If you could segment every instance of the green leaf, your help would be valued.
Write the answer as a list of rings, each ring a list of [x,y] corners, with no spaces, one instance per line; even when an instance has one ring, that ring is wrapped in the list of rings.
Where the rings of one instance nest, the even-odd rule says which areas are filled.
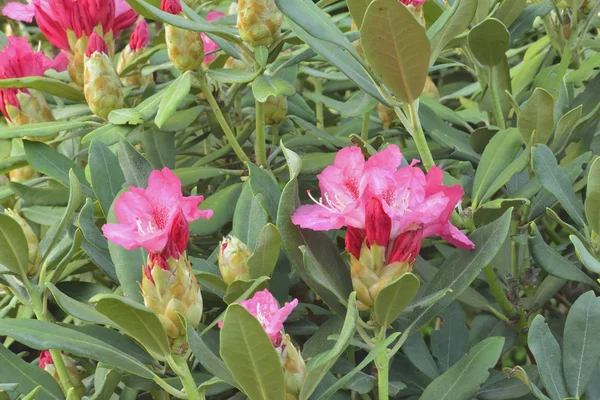
[[[114,125],[138,125],[143,123],[144,121],[143,115],[140,112],[133,108],[124,108],[111,111],[108,117],[109,122]]]
[[[107,215],[114,200],[122,188],[125,182],[125,177],[119,165],[118,159],[106,145],[100,141],[95,140],[90,144],[89,155],[89,161],[90,175],[92,187],[96,196],[105,215]]]
[[[534,222],[530,224],[532,234],[529,238],[529,249],[533,258],[539,266],[551,275],[564,279],[584,283],[600,290],[600,288],[596,282],[574,264],[564,258],[555,250],[546,243],[540,233]]]
[[[358,319],[359,318],[356,306],[356,293],[353,291],[348,300],[348,306],[343,327],[334,345],[330,350],[315,357],[310,361],[307,367],[307,375],[300,392],[299,399],[304,400],[309,399],[311,395],[327,373],[334,365],[338,359],[349,345],[354,336]]]
[[[0,79],[0,88],[25,88],[32,89],[58,97],[77,102],[84,102],[85,98],[83,92],[75,87],[56,79],[39,76],[30,76],[28,77],[10,79]]]
[[[95,393],[89,400],[104,400],[109,399],[114,392],[118,385],[121,379],[121,373],[114,369],[110,369],[102,367],[101,364],[97,367],[94,377],[94,387]]]
[[[264,206],[266,202],[262,193],[253,195],[249,180],[243,184],[241,193],[236,205],[233,218],[233,225],[232,234],[242,241],[253,251],[256,246],[256,242],[259,234],[263,228],[268,222],[269,219]]]
[[[221,338],[220,354],[235,380],[250,399],[257,400],[284,399],[286,394],[283,372],[279,357],[260,322],[243,307],[237,304],[232,304],[227,309],[220,334]]]
[[[362,116],[367,113],[370,113],[377,105],[377,100],[367,94],[363,91],[357,91],[349,100],[345,102],[343,107],[341,111],[343,116],[348,117],[355,117]]]
[[[494,17],[503,23],[507,27],[511,25],[519,16],[525,8],[527,0],[504,0],[500,5],[496,11]]]
[[[18,384],[16,391],[21,394],[25,395],[40,385],[41,389],[37,395],[37,400],[63,400],[64,396],[61,389],[51,375],[38,367],[26,362],[3,345],[0,348],[0,361],[2,365],[2,373],[0,376],[0,383],[11,383]]]
[[[368,7],[372,0],[347,0],[347,5],[351,16],[359,31],[362,26],[363,19]]]
[[[213,216],[208,220],[200,219],[195,221],[190,224],[190,233],[202,236],[207,236],[216,233],[232,219],[236,203],[240,195],[242,188],[242,183],[237,183],[221,190],[210,196],[200,204],[200,209],[205,210],[209,209],[214,211]]]
[[[175,169],[175,158],[176,154],[175,147],[175,138],[174,134],[157,130],[150,130],[143,133],[141,142],[144,150],[154,169],[161,169],[165,167],[171,169]]]
[[[256,100],[265,103],[269,97],[282,95],[289,96],[294,95],[296,91],[294,86],[286,80],[279,78],[265,75],[261,75],[254,80],[252,84],[252,92]]]
[[[473,186],[473,208],[477,209],[477,206],[488,199],[499,189],[498,185],[493,185],[496,181],[513,161],[522,147],[522,143],[517,129],[512,128],[497,132],[485,148],[475,174]],[[507,183],[510,178],[510,176],[504,181],[500,187]],[[496,187],[494,191],[490,190],[492,186]]]
[[[25,138],[23,137],[37,138],[41,138],[50,136],[62,131],[72,130],[83,127],[90,126],[91,122],[76,122],[55,121],[49,122],[21,125],[22,126],[8,126],[0,128],[0,139]]]
[[[441,400],[470,399],[478,392],[479,386],[485,382],[489,376],[489,369],[493,368],[499,359],[504,342],[504,338],[499,338],[495,337],[484,340],[477,345],[457,363],[436,379],[425,389],[420,399],[423,400]]]
[[[444,262],[418,299],[423,299],[444,290],[449,289],[453,291],[445,295],[437,302],[432,303],[411,312],[405,316],[412,324],[417,329],[437,315],[461,294],[480,273],[483,267],[489,264],[494,258],[503,244],[508,234],[512,212],[512,208],[505,212],[503,216],[493,222],[478,229],[470,236],[470,240],[475,244],[475,250],[456,249],[446,257]]]
[[[431,338],[431,350],[433,354],[437,359],[442,372],[447,370],[459,361],[462,357],[466,355],[469,349],[469,332],[466,326],[466,316],[460,305],[455,301],[441,314],[442,320],[442,325],[441,329],[433,331]]]
[[[161,44],[141,52],[141,54],[137,55],[133,60],[129,61],[125,67],[119,74],[120,77],[124,77],[136,72],[148,62],[153,55],[162,50],[166,50],[166,44]]]
[[[21,343],[36,350],[46,350],[50,348],[69,352],[77,356],[102,362],[128,372],[152,380],[153,374],[148,368],[135,358],[98,339],[71,329],[48,322],[30,319],[0,319],[0,335],[10,336]]]
[[[588,270],[597,274],[600,274],[600,261],[590,253],[578,236],[574,235],[570,235],[569,237],[574,246],[577,255],[579,259]]]
[[[234,386],[236,386],[235,380],[227,368],[224,362],[211,348],[197,332],[193,328],[188,322],[187,327],[187,332],[190,348],[199,363],[209,372],[215,376]]]
[[[586,389],[600,358],[600,346],[596,338],[596,334],[600,329],[600,299],[596,297],[593,291],[589,291],[580,296],[575,302],[568,313],[563,334],[563,370],[568,390],[572,397],[579,398],[585,393]]]
[[[569,141],[570,136],[576,127],[578,123],[582,116],[583,105],[581,105],[566,113],[560,118],[557,124],[551,146],[552,150],[556,151],[556,150],[566,146]]]
[[[544,89],[537,87],[532,95],[524,106],[518,122],[518,127],[525,144],[533,146],[540,143],[545,144],[549,141],[554,129],[554,99],[551,94]]]
[[[600,157],[597,157],[592,163],[589,171],[587,183],[587,191],[585,205],[585,213],[587,221],[593,231],[600,234],[600,161],[599,163]]]
[[[260,232],[253,254],[248,258],[247,263],[248,272],[251,279],[256,279],[262,276],[270,276],[275,268],[279,255],[281,247],[281,236],[274,224],[267,224]]]
[[[26,157],[31,166],[37,171],[53,178],[65,186],[69,187],[70,182],[69,177],[69,171],[72,169],[81,185],[82,192],[88,197],[94,197],[93,191],[87,182],[83,168],[77,165],[71,160],[63,154],[59,153],[43,142],[23,140],[23,144]]]
[[[411,273],[405,273],[394,281],[383,287],[377,296],[374,305],[374,318],[381,327],[386,327],[390,324],[401,314],[416,295],[420,286],[420,282],[418,277]]]
[[[119,126],[108,123],[94,130],[87,134],[82,138],[81,143],[84,146],[89,146],[93,140],[101,141],[103,143],[108,146],[119,142],[120,138],[126,136],[135,129],[135,127],[126,125]]]
[[[455,0],[451,8],[445,10],[441,17],[428,29],[427,34],[431,41],[431,55],[430,66],[434,64],[439,55],[449,42],[451,42],[458,35],[464,32],[468,27],[475,15],[477,8],[478,0]]]
[[[181,103],[191,90],[192,76],[191,71],[186,71],[170,84],[163,96],[160,102],[158,112],[154,121],[160,129],[166,121],[174,114]]]
[[[478,343],[490,337],[504,337],[505,341],[502,353],[503,354],[510,350],[514,344],[517,336],[517,333],[513,326],[508,323],[497,318],[495,316],[482,314],[483,315],[478,315],[471,321],[471,325],[468,334],[469,344],[471,348]]]
[[[364,17],[361,33],[361,41],[365,55],[375,73],[392,93],[402,101],[406,103],[412,102],[419,98],[423,90],[427,76],[430,54],[430,44],[424,28],[416,19],[412,12],[401,2],[394,0],[379,0],[371,3]]]
[[[24,232],[18,222],[11,217],[3,213],[0,213],[0,264],[10,271],[23,277],[27,276],[29,260],[28,245]]]
[[[579,197],[575,193],[568,177],[563,170],[559,167],[555,157],[551,150],[546,145],[539,145],[532,150],[533,168],[539,180],[549,193],[553,194],[558,200],[572,219],[580,226],[586,226],[583,216],[583,205]]]
[[[230,284],[227,288],[223,300],[228,304],[232,304],[251,297],[258,291],[265,289],[268,285],[269,277],[265,276],[262,276],[256,279],[252,279],[248,280],[244,279],[237,279]]]
[[[90,299],[90,303],[94,304],[97,311],[112,321],[122,330],[140,343],[155,357],[166,356],[170,354],[170,345],[164,328],[157,315],[151,310],[137,303],[123,297],[110,294],[100,294]]]
[[[118,157],[120,166],[125,177],[127,186],[133,186],[141,188],[146,188],[148,183],[148,179],[153,169],[151,163],[136,150],[129,141],[122,137],[121,136],[119,144],[119,150]]]
[[[281,196],[281,192],[277,184],[277,181],[271,173],[257,166],[256,164],[247,162],[246,165],[248,167],[250,174],[250,186],[254,195],[262,194],[265,201],[263,202],[265,210],[267,211],[271,219],[275,222],[277,214],[277,210]]]
[[[480,63],[486,66],[493,67],[500,63],[509,49],[510,45],[510,35],[504,24],[499,20],[492,18],[488,18],[475,27],[469,32],[468,39],[469,46],[474,55]]]
[[[207,70],[207,76],[213,80],[223,83],[242,83],[251,82],[256,77],[256,73],[252,71],[235,69],[223,68],[216,68]]]
[[[81,320],[101,325],[112,325],[111,320],[107,318],[96,310],[90,305],[78,301],[61,292],[53,283],[46,283],[47,287],[53,295],[56,302],[61,309],[70,315]]]
[[[408,336],[402,347],[402,351],[414,366],[431,380],[437,378],[440,374],[438,367],[427,345],[420,332],[416,332]],[[433,345],[432,346],[432,350],[434,350]],[[466,352],[460,356],[466,354]]]

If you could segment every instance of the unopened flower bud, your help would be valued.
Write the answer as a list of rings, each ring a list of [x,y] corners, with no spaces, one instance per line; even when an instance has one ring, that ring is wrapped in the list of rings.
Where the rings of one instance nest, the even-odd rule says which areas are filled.
[[[27,275],[33,275],[37,272],[39,263],[41,256],[39,249],[39,242],[38,238],[29,225],[19,214],[19,213],[11,209],[5,209],[5,214],[9,216],[18,222],[22,229],[27,241],[28,247],[28,259],[29,261],[28,266]]]
[[[224,238],[220,245],[220,250],[218,254],[218,262],[220,271],[224,281],[229,285],[234,281],[238,279],[248,279],[247,260],[251,256],[252,252],[244,243],[237,238],[231,235],[225,238]]]
[[[397,121],[398,117],[393,108],[388,107],[380,103],[376,108],[378,115],[385,129],[389,129],[393,121]]]
[[[276,96],[269,96],[264,104],[264,115],[266,124],[275,125],[281,123],[287,115],[288,111],[288,106],[287,97],[284,95],[280,95]]]
[[[200,33],[180,28],[166,24],[165,31],[165,36],[169,58],[173,64],[175,68],[181,71],[193,71],[198,69],[202,64],[204,60],[204,45]],[[178,0],[162,0],[161,5],[162,10],[174,15],[178,15],[182,13],[182,7]]]
[[[149,40],[149,28],[145,19],[141,19],[137,24],[135,29],[130,38],[130,42],[121,53],[117,66],[117,71],[119,75],[138,57],[142,54]],[[153,75],[151,74],[143,76],[140,71],[142,66],[138,66],[135,70],[130,72],[125,76],[121,76],[121,82],[126,86],[131,86],[136,85],[142,87],[144,87],[153,80]]]
[[[280,358],[284,373],[284,378],[286,386],[286,400],[297,400],[299,397],[300,391],[306,377],[306,365],[299,351],[292,343],[289,335],[283,335],[283,341],[281,347],[275,349],[280,353]]]
[[[84,93],[87,103],[94,114],[103,119],[107,119],[112,110],[123,108],[124,103],[124,95],[120,80],[112,63],[108,55],[109,51],[105,41],[98,35],[95,32],[90,38],[86,52],[84,78]]]
[[[430,76],[427,76],[423,92],[423,96],[424,95],[437,102],[439,101],[440,97],[439,92],[437,87],[433,81]]]
[[[262,46],[269,46],[278,38],[283,20],[283,15],[276,5],[275,0],[240,0],[238,3],[238,27],[240,35],[243,41],[254,47]]]
[[[85,389],[81,381],[81,379],[75,363],[71,358],[66,355],[61,353],[61,357],[65,366],[71,381],[71,382],[76,384],[75,390],[81,398],[85,393]],[[50,351],[44,349],[39,356],[38,366],[50,374],[63,390],[62,382],[57,371],[52,357]]]

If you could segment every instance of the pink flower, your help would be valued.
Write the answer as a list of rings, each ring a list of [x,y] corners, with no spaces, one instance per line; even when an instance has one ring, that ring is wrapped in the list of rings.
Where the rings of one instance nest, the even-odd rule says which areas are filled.
[[[39,361],[38,364],[39,368],[44,369],[47,365],[51,365],[54,364],[52,357],[49,350],[46,350],[42,351],[39,357]]]
[[[104,235],[111,241],[129,250],[142,247],[151,253],[163,253],[165,260],[170,256],[176,256],[185,250],[189,232],[188,226],[189,222],[202,218],[208,219],[213,215],[213,210],[199,210],[198,206],[203,200],[203,196],[183,197],[181,190],[181,181],[167,167],[159,171],[153,171],[150,176],[147,189],[132,187],[117,199],[115,205],[115,214],[119,223],[113,223],[105,224],[102,228]]]
[[[59,71],[64,71],[68,65],[68,59],[63,52],[53,60],[40,51],[34,51],[27,40],[22,37],[11,37],[8,37],[9,44],[0,51],[0,79],[4,79],[19,78],[33,76],[43,76],[47,70],[52,69]],[[19,102],[16,95],[20,91],[28,93],[27,89],[22,89],[10,88],[8,89],[0,89],[0,108],[4,116],[8,117],[6,110],[7,104],[20,108]]]
[[[288,303],[286,302],[282,308],[279,308],[277,301],[266,288],[262,291],[256,292],[251,299],[240,302],[240,304],[259,320],[265,331],[275,347],[279,347],[282,342],[282,334],[283,324],[293,310],[298,304],[297,298]],[[222,322],[220,322],[218,327],[222,327]]]
[[[178,15],[182,13],[183,10],[179,0],[161,0],[161,10],[174,15]]]
[[[145,19],[141,19],[137,24],[135,29],[130,38],[129,46],[132,51],[137,51],[143,49],[147,45],[150,36],[149,32],[149,28],[147,23]]]
[[[104,39],[95,32],[90,36],[87,47],[85,55],[89,58],[93,54],[97,52],[101,53],[108,54],[109,52],[107,45]]]
[[[219,49],[219,46],[215,43],[202,31],[201,36],[204,46],[204,50],[207,54],[215,51]],[[211,11],[207,14],[206,19],[209,23],[210,22],[222,17],[226,14],[219,12],[215,11]],[[210,54],[205,56],[204,60],[205,66],[209,64],[213,61],[216,56],[215,54]]]
[[[408,5],[412,5],[416,7],[426,2],[428,0],[400,0],[403,4]]]
[[[9,3],[3,8],[3,15],[15,20],[30,22],[35,18],[40,29],[52,44],[64,50],[71,49],[66,31],[72,31],[78,39],[84,35],[89,37],[97,26],[101,26],[105,34],[112,30],[114,37],[123,29],[133,25],[137,19],[137,15],[125,0],[30,0],[29,4]]]

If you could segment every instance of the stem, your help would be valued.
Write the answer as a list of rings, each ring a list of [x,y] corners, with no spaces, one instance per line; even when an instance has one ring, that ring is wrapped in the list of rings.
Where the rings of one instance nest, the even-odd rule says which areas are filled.
[[[506,122],[505,122],[499,95],[494,83],[494,72],[493,67],[489,67],[489,81],[488,83],[491,95],[493,106],[494,117],[498,126],[502,129],[506,129]]]
[[[205,96],[226,136],[229,143],[239,159],[244,162],[250,162],[250,160],[236,140],[236,138],[225,118],[220,108],[211,91],[207,86],[206,79],[203,72],[201,72],[198,79],[201,90]]]
[[[323,102],[317,100],[316,104],[316,108],[317,126],[323,129],[324,125],[324,106]],[[315,78],[314,83],[315,89],[315,93],[322,96],[323,88],[322,82],[319,78]]]
[[[366,142],[369,138],[369,123],[370,113],[366,113],[363,117],[361,133],[361,138]]]
[[[511,239],[511,273],[516,280],[519,276],[519,258],[520,248],[519,244],[515,241]],[[511,224],[511,236],[515,236],[519,234],[518,229],[518,222],[514,220]]]
[[[387,350],[385,350],[378,355],[375,361],[378,373],[378,396],[379,400],[389,400],[389,360]],[[386,327],[381,327],[380,333],[377,340],[380,342],[385,340],[386,334]]]
[[[271,135],[272,139],[271,139],[273,146],[279,146],[280,142],[280,138],[279,134],[280,128],[280,124],[273,124],[275,125],[271,125]]]
[[[255,103],[256,119],[255,123],[256,129],[255,156],[257,165],[262,167],[266,167],[267,165],[266,147],[265,128],[264,107],[264,103],[257,101]]]
[[[408,104],[409,115],[412,128],[412,132],[411,132],[414,142],[421,157],[426,170],[430,170],[435,164],[424,133],[420,120],[417,109],[418,100]]]
[[[162,388],[168,393],[177,398],[182,399],[188,399],[188,398],[187,394],[180,391],[174,388],[166,382],[161,378],[157,376],[154,376],[154,381]]]
[[[169,357],[168,356],[167,360],[172,369],[176,372],[180,379],[183,385],[186,394],[189,400],[202,400],[198,390],[195,382],[192,376],[189,368],[187,362],[183,356],[173,355]]]

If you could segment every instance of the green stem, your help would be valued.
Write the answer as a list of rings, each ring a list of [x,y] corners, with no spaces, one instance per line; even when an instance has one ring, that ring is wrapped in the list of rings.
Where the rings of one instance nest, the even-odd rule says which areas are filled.
[[[511,273],[516,280],[519,276],[519,260],[520,246],[515,240],[511,240]],[[511,236],[515,236],[519,234],[518,229],[518,221],[511,221]]]
[[[189,400],[201,400],[201,397],[191,373],[189,368],[187,362],[184,357],[176,355],[171,356],[167,358],[168,363],[174,371],[179,377],[183,385],[185,393],[186,393]]]
[[[280,128],[280,124],[273,124],[275,125],[271,125],[271,141],[274,147],[275,146],[279,146],[280,142],[280,138],[279,134]]]
[[[370,113],[366,113],[363,117],[361,133],[361,137],[363,141],[367,141],[369,138],[369,125]]]
[[[378,396],[379,400],[389,400],[389,361],[387,350],[380,352],[375,361],[378,373]],[[380,342],[385,340],[386,334],[386,327],[381,327],[381,330],[377,340]]]
[[[256,119],[255,123],[256,129],[255,156],[257,165],[263,167],[267,167],[266,145],[265,126],[264,107],[264,103],[257,101],[255,103]]]
[[[408,104],[409,115],[412,126],[412,132],[411,132],[414,142],[421,157],[426,170],[430,170],[435,164],[424,133],[420,120],[417,109],[418,100]]]
[[[236,138],[225,118],[221,110],[210,89],[208,88],[204,74],[201,72],[198,79],[201,89],[213,111],[220,125],[223,130],[228,141],[238,158],[244,162],[250,162],[250,160],[236,140]]]
[[[488,83],[491,95],[493,106],[493,111],[496,122],[501,129],[506,129],[506,122],[505,122],[501,104],[499,94],[494,81],[494,72],[493,67],[489,67],[489,81]]]
[[[317,126],[321,128],[325,127],[324,126],[324,106],[323,102],[317,100],[316,104],[316,108]],[[316,94],[321,95],[322,95],[323,89],[323,85],[321,80],[317,78],[314,79],[315,92]]]
[[[157,375],[155,375],[153,379],[157,384],[169,394],[177,398],[182,399],[188,399],[188,395],[174,388]]]

